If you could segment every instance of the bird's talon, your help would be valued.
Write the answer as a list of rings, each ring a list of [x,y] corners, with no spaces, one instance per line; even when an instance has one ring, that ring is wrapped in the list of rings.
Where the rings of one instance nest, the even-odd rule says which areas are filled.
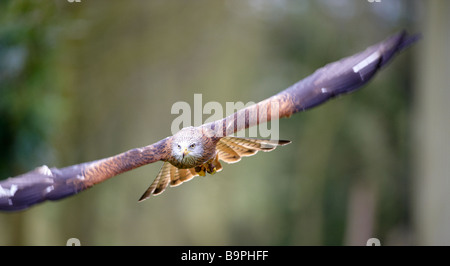
[[[200,171],[197,173],[201,176],[205,176],[206,174],[205,169],[202,167]]]
[[[208,173],[211,173],[209,174],[214,175],[217,171],[216,167],[215,167],[211,169],[209,169]]]

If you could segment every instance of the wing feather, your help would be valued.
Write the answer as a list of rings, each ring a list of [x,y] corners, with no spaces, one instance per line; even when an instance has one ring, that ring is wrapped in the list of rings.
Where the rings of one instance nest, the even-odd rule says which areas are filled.
[[[231,147],[227,145],[224,141],[219,141],[216,147],[216,148],[218,152],[219,159],[225,162],[230,163],[235,163],[241,160],[241,156]]]
[[[180,179],[183,183],[184,182],[191,180],[194,176],[195,175],[192,175],[190,170],[188,169],[179,169],[180,177]]]
[[[170,186],[177,186],[181,184],[183,182],[180,179],[180,177],[178,169],[179,168],[173,167],[171,169],[171,179]]]
[[[169,182],[171,174],[171,164],[165,161],[159,172],[157,176],[150,186],[144,193],[138,201],[142,201],[146,199],[152,195],[157,195],[163,192],[167,186]]]
[[[167,162],[166,161],[163,165],[161,170],[158,175],[157,179],[159,179],[154,190],[152,194],[157,195],[163,192],[169,183],[170,179],[170,174],[171,164]],[[152,189],[153,183],[152,186],[150,188],[151,191]]]
[[[30,207],[35,204],[49,200],[58,200],[78,193],[119,174],[126,172],[141,166],[162,160],[163,161],[168,158],[168,146],[170,137],[161,140],[155,143],[144,147],[132,149],[114,156],[94,161],[69,166],[62,168],[58,168],[43,166],[19,176],[0,181],[0,211],[13,211],[22,210]]]
[[[275,95],[238,111],[224,118],[208,123],[202,126],[215,130],[217,135],[224,136],[228,136],[245,129],[272,120],[290,116],[295,113],[307,110],[323,103],[341,94],[353,92],[364,85],[398,53],[418,40],[420,35],[408,35],[406,31],[402,31],[372,46],[361,52],[326,65],[318,69],[314,73]]]
[[[239,161],[242,157],[246,157],[251,156],[255,154],[259,151],[263,151],[267,152],[272,150],[279,146],[285,145],[290,143],[290,141],[284,140],[255,139],[253,138],[228,137],[221,138],[216,147],[219,155],[219,159],[225,162],[230,163],[234,163]]]
[[[172,169],[177,172],[176,173],[174,176],[175,178],[171,180],[170,186],[173,187],[177,186],[192,179],[194,177],[199,175],[196,173],[194,168],[186,169],[179,169],[174,166],[172,166]]]

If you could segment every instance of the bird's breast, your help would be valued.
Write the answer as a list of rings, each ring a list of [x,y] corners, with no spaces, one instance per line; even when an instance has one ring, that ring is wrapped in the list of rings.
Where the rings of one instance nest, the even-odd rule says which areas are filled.
[[[186,156],[183,158],[177,158],[173,156],[170,157],[168,161],[169,162],[176,167],[182,169],[186,169],[193,168],[197,166],[199,166],[212,159],[215,158],[216,153],[216,149],[211,150],[204,150],[201,156],[196,157],[192,156]]]
[[[183,169],[187,169],[195,167],[201,165],[205,162],[208,161],[201,158],[191,158],[187,156],[181,160],[175,159],[177,158],[172,158],[168,160],[171,164],[178,168]]]

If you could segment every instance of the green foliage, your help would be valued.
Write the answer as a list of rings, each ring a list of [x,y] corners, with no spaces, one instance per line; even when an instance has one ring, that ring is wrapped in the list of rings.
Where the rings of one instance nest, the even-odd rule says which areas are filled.
[[[53,53],[57,40],[52,39],[53,26],[56,21],[54,16],[55,10],[54,2],[48,1],[31,1],[2,1],[0,11],[0,70],[0,178],[16,175],[50,159],[49,155],[50,149],[48,142],[48,138],[54,128],[55,121],[58,117],[58,113],[53,107],[58,99],[58,88],[55,88],[52,78],[52,65]]]

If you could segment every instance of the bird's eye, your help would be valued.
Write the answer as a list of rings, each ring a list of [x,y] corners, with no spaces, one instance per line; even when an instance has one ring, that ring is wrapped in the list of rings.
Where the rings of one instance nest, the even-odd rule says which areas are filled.
[[[181,148],[181,147],[178,143],[177,146],[180,150]]]
[[[193,148],[195,147],[195,143],[192,144],[188,147]]]

